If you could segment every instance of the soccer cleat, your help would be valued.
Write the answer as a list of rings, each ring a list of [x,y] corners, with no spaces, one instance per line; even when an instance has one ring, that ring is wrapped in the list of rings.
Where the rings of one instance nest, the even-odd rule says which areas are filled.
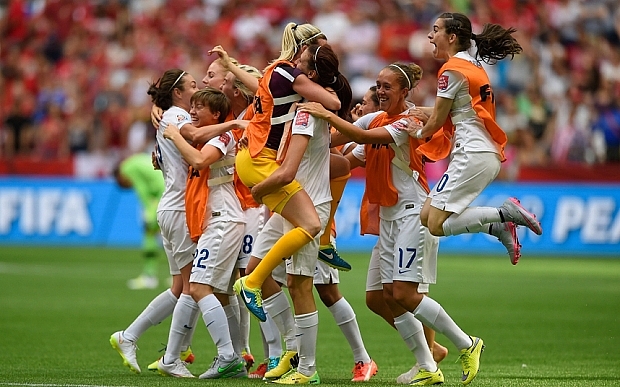
[[[129,368],[133,372],[139,374],[141,371],[136,359],[136,352],[137,348],[136,344],[132,341],[125,339],[123,335],[123,331],[119,331],[112,334],[109,341],[112,347],[119,353],[123,360],[123,364]]]
[[[141,275],[133,279],[127,280],[127,285],[129,289],[133,290],[152,289],[157,288],[159,282],[157,278],[152,276]]]
[[[294,369],[289,372],[278,379],[272,381],[272,383],[281,384],[320,384],[320,378],[316,370],[312,376],[306,376],[302,374],[295,369]]]
[[[191,347],[188,347],[187,350],[183,351],[181,351],[180,355],[180,359],[184,362],[186,363],[193,364],[195,360],[195,355],[194,355],[192,350]]]
[[[356,382],[360,382],[367,381],[378,372],[378,368],[375,362],[371,359],[369,363],[364,363],[360,361],[355,364],[353,371],[353,377],[351,381]]]
[[[442,384],[444,381],[444,377],[439,367],[435,372],[431,372],[426,370],[420,367],[418,373],[414,376],[413,380],[408,385],[420,386],[427,385],[433,385]]]
[[[351,271],[351,265],[339,256],[338,252],[332,244],[321,246],[320,247],[318,255],[318,259],[322,261],[328,265],[336,269],[343,271]]]
[[[253,365],[255,360],[254,359],[253,355],[244,350],[242,352],[242,358],[244,359],[245,363],[246,370],[249,372]]]
[[[280,357],[269,357],[267,361],[267,368],[266,372],[270,371],[277,367],[279,363],[280,359]]]
[[[420,366],[416,363],[410,370],[402,374],[397,377],[396,382],[399,384],[410,384],[420,370]]]
[[[192,351],[191,347],[188,347],[186,351],[181,351],[180,356],[180,360],[186,363],[193,364],[195,360],[195,356]],[[157,365],[159,361],[162,357],[161,357],[149,365],[148,365],[147,369],[150,371],[157,371],[158,369]],[[164,349],[159,351],[165,351],[166,347]]]
[[[529,212],[521,205],[519,200],[515,198],[509,198],[499,207],[500,215],[502,218],[502,222],[513,222],[518,225],[526,226],[536,234],[541,235],[543,231],[540,222],[536,219],[536,215]]]
[[[247,377],[247,371],[244,362],[240,356],[236,355],[231,360],[225,361],[221,356],[215,357],[213,363],[209,369],[199,376],[200,379],[210,379],[233,378],[240,378]]]
[[[267,370],[267,363],[266,361],[259,364],[256,370],[253,371],[248,374],[248,378],[257,379],[262,379],[264,376]]]
[[[160,374],[164,376],[170,376],[180,378],[196,378],[187,368],[184,362],[177,358],[172,364],[164,364],[163,357],[158,360],[157,365],[157,369]]]
[[[250,312],[262,322],[266,322],[266,314],[262,306],[262,293],[260,289],[249,288],[245,286],[245,282],[248,276],[245,276],[238,279],[234,284],[233,288],[236,294],[240,294],[246,306]]]
[[[286,351],[278,360],[278,362],[276,366],[270,369],[269,366],[273,364],[271,359],[278,359],[276,358],[270,358],[268,364],[268,370],[263,378],[266,380],[274,380],[280,378],[291,370],[297,367],[298,359],[297,352],[293,351]]]
[[[503,223],[495,222],[490,225],[491,235],[497,237],[500,242],[506,247],[510,260],[513,265],[517,264],[520,258],[521,254],[520,252],[521,246],[518,239],[517,232],[517,226],[512,222]]]
[[[459,352],[461,352],[459,359],[461,361],[462,369],[462,383],[465,385],[469,384],[476,376],[479,370],[481,353],[484,349],[484,345],[482,339],[476,337],[470,336],[473,344],[469,348],[463,349]]]

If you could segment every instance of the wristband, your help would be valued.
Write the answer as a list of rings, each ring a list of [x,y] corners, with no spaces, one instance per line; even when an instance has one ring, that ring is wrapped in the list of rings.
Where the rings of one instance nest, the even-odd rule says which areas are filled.
[[[415,134],[415,137],[418,139],[422,138],[422,129],[418,129]]]

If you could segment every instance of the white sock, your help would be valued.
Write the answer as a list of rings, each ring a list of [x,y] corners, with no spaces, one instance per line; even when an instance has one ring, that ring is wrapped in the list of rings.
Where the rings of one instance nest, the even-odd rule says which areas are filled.
[[[200,311],[198,307],[196,307],[196,308],[193,312],[191,318],[191,323],[190,325],[193,329],[190,330],[184,337],[181,344],[181,350],[182,352],[187,350],[191,345],[193,338],[194,335],[196,331],[196,327],[200,316]]]
[[[221,304],[214,294],[209,294],[201,299],[198,303],[200,309],[202,313],[205,324],[217,348],[218,354],[226,360],[234,358],[234,351],[227,321],[226,315]]]
[[[459,350],[470,347],[472,344],[470,337],[458,327],[458,326],[444,310],[439,303],[429,297],[424,296],[417,308],[413,312],[416,317],[426,325],[436,331],[446,336]]]
[[[295,322],[297,333],[298,351],[299,359],[298,372],[306,376],[312,376],[316,371],[316,349],[318,330],[318,311],[301,315],[295,315]]]
[[[124,337],[131,341],[135,342],[147,329],[162,322],[165,319],[172,314],[177,302],[177,299],[169,288],[154,298],[143,311],[129,326],[123,333]]]
[[[172,318],[167,345],[163,360],[164,364],[172,364],[175,360],[180,358],[180,354],[182,343],[184,338],[191,330],[195,329],[195,326],[191,325],[198,309],[198,305],[189,294],[181,294],[172,314]]]
[[[230,335],[235,353],[240,355],[243,349],[242,342],[241,333],[240,333],[238,316],[236,313],[235,307],[229,304],[229,305],[223,307],[227,319],[227,323],[229,328]]]
[[[282,342],[279,329],[274,320],[268,312],[266,322],[259,322],[264,343],[264,346],[267,350],[265,354],[265,358],[272,357],[277,357],[281,355],[283,351],[282,346]]]
[[[239,302],[240,295],[237,295],[234,297],[239,311],[239,326],[241,337],[242,349],[246,351],[247,353],[251,353],[249,338],[250,334],[250,313],[248,309],[244,306],[240,307],[240,300]]]
[[[407,312],[394,319],[395,326],[401,336],[409,349],[414,355],[420,367],[428,371],[434,372],[437,370],[437,366],[432,356],[424,335],[422,323],[416,319],[412,313]]]
[[[272,318],[285,342],[286,351],[297,351],[297,342],[295,338],[295,323],[288,299],[282,290],[263,301],[263,306],[266,311]]]
[[[453,213],[443,224],[444,235],[448,236],[453,235],[457,235],[465,233],[477,233],[481,231],[485,224],[502,221],[501,220],[498,209],[494,207],[468,207],[460,214]]]
[[[352,350],[355,364],[360,361],[364,363],[369,363],[371,359],[366,350],[364,345],[354,311],[351,306],[343,296],[342,298],[328,308],[332,314],[335,320],[348,342]]]

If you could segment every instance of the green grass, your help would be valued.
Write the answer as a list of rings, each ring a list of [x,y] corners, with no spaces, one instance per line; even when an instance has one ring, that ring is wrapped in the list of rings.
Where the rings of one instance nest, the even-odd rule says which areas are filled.
[[[526,255],[518,266],[513,267],[502,257],[440,256],[438,284],[430,289],[433,296],[466,332],[484,338],[486,346],[480,373],[472,386],[620,386],[620,259],[570,258],[535,258]],[[230,385],[239,386],[264,385],[261,381],[249,380],[200,381],[165,378],[146,371],[147,364],[159,356],[158,351],[167,338],[168,320],[146,332],[139,341],[138,360],[144,371],[140,376],[130,373],[107,342],[111,333],[126,327],[161,289],[150,291],[129,291],[124,283],[141,270],[138,251],[88,248],[54,248],[0,247],[0,385],[39,384],[117,386]],[[368,351],[379,365],[379,374],[368,384],[375,385],[395,384],[395,377],[410,368],[414,360],[397,333],[364,306],[364,287],[367,258],[365,254],[345,254],[355,269],[341,275],[341,291],[354,307]],[[323,384],[334,386],[353,385],[349,381],[353,360],[349,348],[327,309],[321,305],[317,365]],[[196,332],[193,347],[198,359],[190,368],[196,374],[205,371],[216,352],[206,329]],[[459,386],[460,365],[456,363],[456,349],[439,335],[437,340],[451,349],[449,356],[441,365],[448,386]],[[257,324],[252,324],[252,347],[255,355],[263,354]],[[161,278],[166,274],[162,258]]]

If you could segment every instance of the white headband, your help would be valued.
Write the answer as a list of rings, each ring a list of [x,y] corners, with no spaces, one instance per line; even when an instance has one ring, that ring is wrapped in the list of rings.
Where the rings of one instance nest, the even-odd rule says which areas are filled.
[[[299,46],[300,46],[313,39],[324,34],[321,32],[319,32],[314,35],[306,39],[301,40],[299,44]]]
[[[183,71],[182,72],[172,85],[169,91],[172,91],[175,86],[178,82],[186,73],[187,72]]]
[[[406,78],[408,82],[409,88],[411,91],[412,87],[411,82],[408,75],[406,73],[399,65],[394,64],[390,64],[389,66],[394,67],[400,70]]]

